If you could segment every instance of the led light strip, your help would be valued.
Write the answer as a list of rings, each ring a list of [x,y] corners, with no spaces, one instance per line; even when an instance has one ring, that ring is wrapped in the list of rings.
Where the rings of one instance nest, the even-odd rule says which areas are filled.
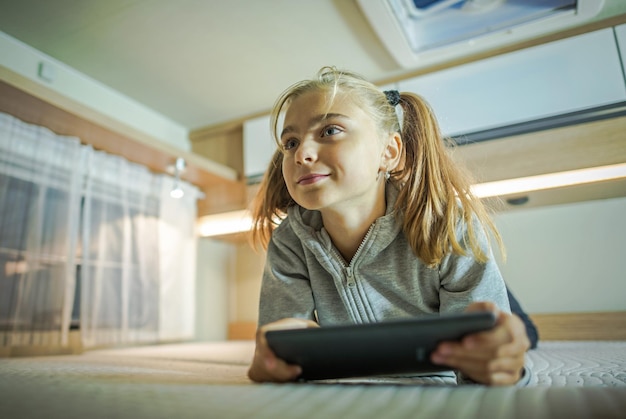
[[[472,186],[472,191],[476,197],[482,198],[514,194],[576,185],[617,179],[626,177],[626,163],[604,166],[547,174],[477,184]]]
[[[482,198],[515,194],[548,189],[626,178],[626,163],[617,164],[555,173],[477,184],[472,186],[472,191],[476,197]],[[231,212],[205,216],[198,219],[198,232],[201,237],[209,237],[240,233],[249,231],[252,226],[252,220],[248,210],[240,210]]]
[[[230,212],[204,216],[199,218],[198,223],[198,232],[201,237],[208,237],[232,234],[240,233],[249,231],[252,227],[252,219],[248,210],[239,210]]]

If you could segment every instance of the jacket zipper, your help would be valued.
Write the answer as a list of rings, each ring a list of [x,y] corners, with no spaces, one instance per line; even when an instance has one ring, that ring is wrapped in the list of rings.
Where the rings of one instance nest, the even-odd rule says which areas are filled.
[[[353,267],[353,263],[357,258],[361,251],[364,245],[368,240],[372,232],[375,225],[375,221],[367,231],[366,235],[360,244],[350,262],[347,266],[345,260],[338,252],[334,246],[332,248],[333,252],[337,258],[342,264],[345,270],[346,276],[346,283],[348,287],[355,287],[355,281]]]

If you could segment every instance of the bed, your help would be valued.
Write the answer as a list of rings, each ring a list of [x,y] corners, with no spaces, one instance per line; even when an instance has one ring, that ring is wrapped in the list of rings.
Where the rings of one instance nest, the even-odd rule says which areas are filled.
[[[0,418],[82,418],[86,417],[151,418],[193,417],[216,418],[400,418],[409,417],[432,418],[620,418],[626,416],[626,341],[541,341],[537,349],[527,352],[527,362],[534,372],[531,385],[524,388],[507,387],[493,388],[477,385],[459,387],[360,380],[325,383],[253,384],[246,377],[247,366],[253,354],[254,344],[251,340],[186,343],[88,351],[76,355],[0,358]]]

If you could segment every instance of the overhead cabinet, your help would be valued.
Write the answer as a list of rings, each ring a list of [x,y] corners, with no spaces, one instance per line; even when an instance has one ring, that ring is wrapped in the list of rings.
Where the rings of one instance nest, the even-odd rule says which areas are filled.
[[[415,92],[423,96],[430,103],[439,119],[444,135],[456,136],[612,104],[626,101],[626,87],[613,27],[597,31],[505,54],[399,82],[399,90]],[[619,28],[623,38],[624,28]]]

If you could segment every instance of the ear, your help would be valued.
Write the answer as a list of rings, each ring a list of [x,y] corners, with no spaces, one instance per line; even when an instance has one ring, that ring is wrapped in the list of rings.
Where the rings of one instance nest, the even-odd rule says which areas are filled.
[[[397,167],[400,162],[402,151],[403,143],[400,134],[396,132],[397,133],[390,134],[388,138],[383,152],[381,164],[381,169],[384,171],[393,171]]]

